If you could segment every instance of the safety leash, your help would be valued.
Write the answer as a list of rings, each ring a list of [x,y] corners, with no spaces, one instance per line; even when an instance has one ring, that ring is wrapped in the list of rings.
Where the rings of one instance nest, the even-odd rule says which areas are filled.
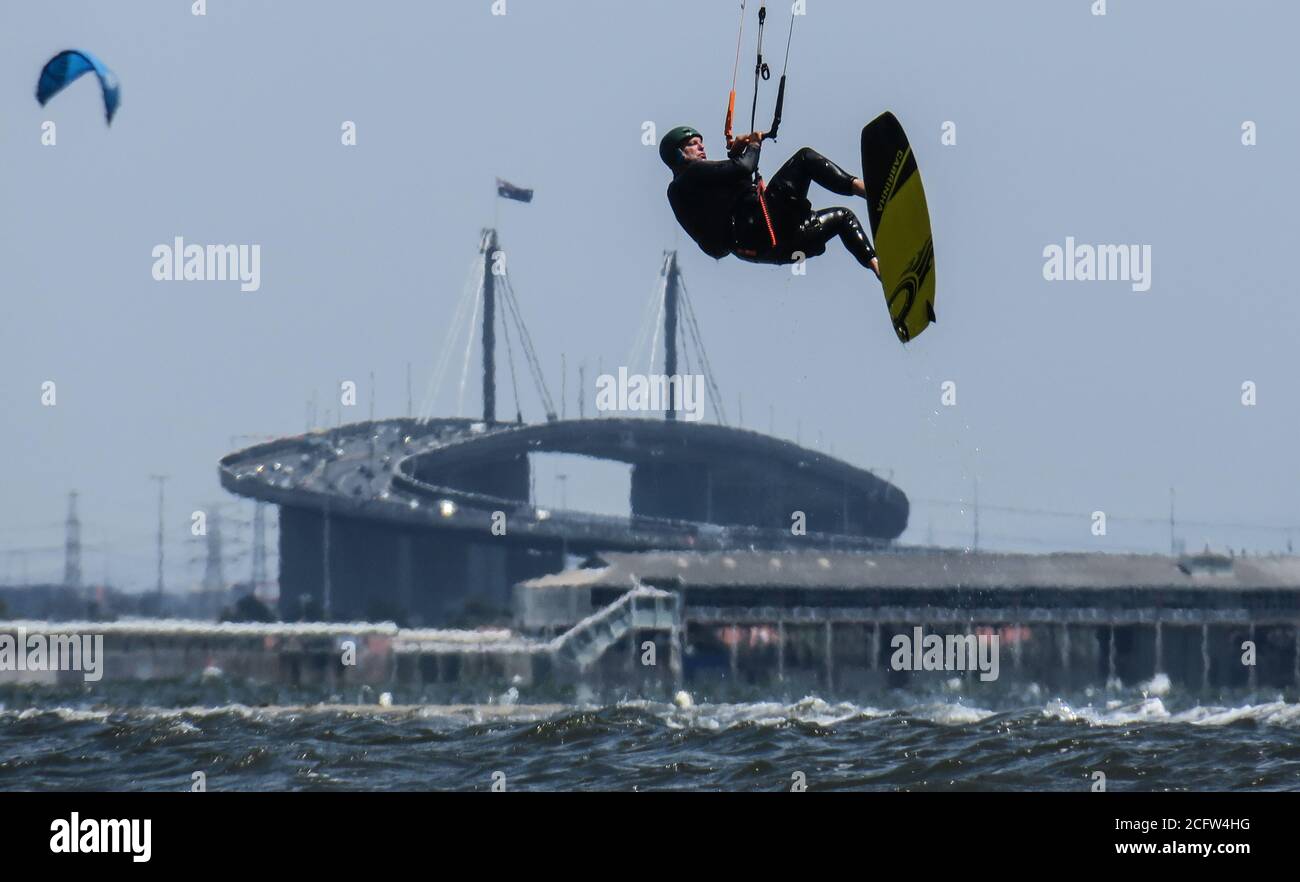
[[[759,203],[766,225],[770,240],[771,246],[774,250],[777,245],[777,240],[765,199],[765,192],[766,188],[765,183],[761,175],[756,174],[755,186]]]

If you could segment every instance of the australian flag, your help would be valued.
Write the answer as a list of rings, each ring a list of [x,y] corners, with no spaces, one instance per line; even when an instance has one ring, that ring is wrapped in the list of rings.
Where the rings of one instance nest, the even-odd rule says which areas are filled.
[[[499,197],[528,203],[532,201],[534,191],[531,189],[526,189],[518,187],[502,179],[498,178],[496,180],[498,193]]]

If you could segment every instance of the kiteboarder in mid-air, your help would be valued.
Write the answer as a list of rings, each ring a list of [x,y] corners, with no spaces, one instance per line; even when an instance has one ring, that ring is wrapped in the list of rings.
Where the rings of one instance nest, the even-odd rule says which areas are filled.
[[[865,184],[819,153],[806,147],[796,152],[764,186],[754,184],[764,132],[734,138],[727,160],[709,161],[701,134],[693,128],[682,126],[670,130],[660,143],[660,157],[675,174],[666,194],[679,223],[704,252],[717,259],[733,254],[745,260],[761,263],[788,264],[825,253],[827,243],[837,236],[857,262],[879,274],[877,257],[858,218],[849,208],[837,207],[814,210],[807,194],[813,181],[837,195],[866,197]]]
[[[737,78],[743,41],[746,0],[742,0],[740,31],[724,126],[727,159],[709,161],[701,133],[687,125],[673,128],[659,142],[659,156],[674,174],[666,194],[677,221],[705,253],[717,259],[733,254],[748,262],[792,265],[825,253],[829,241],[837,236],[851,255],[879,278],[890,318],[899,341],[909,343],[935,321],[935,252],[925,194],[910,143],[896,117],[887,110],[863,127],[860,138],[862,178],[856,177],[808,146],[795,152],[766,184],[758,169],[762,142],[776,139],[781,125],[787,79],[786,71],[780,77],[772,122],[767,131],[759,131],[755,123],[761,83],[772,73],[762,54],[767,3],[760,3],[758,18],[758,46],[748,135],[733,135]],[[808,195],[813,182],[838,195],[864,198],[872,240],[854,212],[846,207],[814,209]],[[784,62],[788,71],[794,23],[799,14],[792,8]]]

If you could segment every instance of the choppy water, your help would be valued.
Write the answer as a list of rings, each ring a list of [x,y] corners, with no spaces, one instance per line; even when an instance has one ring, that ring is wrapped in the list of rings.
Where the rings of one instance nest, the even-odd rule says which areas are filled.
[[[1121,690],[1072,698],[1047,697],[1032,688],[993,709],[954,697],[888,693],[871,703],[828,702],[812,696],[793,702],[704,703],[684,708],[665,702],[637,700],[590,706],[497,703],[462,706],[341,704],[377,696],[313,696],[231,683],[129,684],[95,690],[7,687],[0,694],[0,789],[189,790],[194,771],[204,772],[208,790],[487,790],[496,776],[510,790],[661,789],[788,790],[801,772],[809,789],[924,790],[1087,790],[1095,770],[1105,772],[1110,790],[1300,790],[1300,705],[1281,696],[1255,695],[1204,706],[1172,694]]]

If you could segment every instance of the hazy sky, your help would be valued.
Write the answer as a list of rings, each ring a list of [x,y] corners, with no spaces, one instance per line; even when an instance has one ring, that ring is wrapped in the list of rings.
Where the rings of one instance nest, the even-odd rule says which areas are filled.
[[[577,370],[625,364],[665,248],[677,248],[730,417],[743,400],[744,422],[889,472],[914,501],[907,541],[969,542],[971,483],[978,476],[985,547],[1164,550],[1171,485],[1188,544],[1281,549],[1288,534],[1239,525],[1298,525],[1295,226],[1300,128],[1295,112],[1297,4],[1280,0],[1110,0],[1106,17],[1091,15],[1092,0],[910,0],[900,3],[811,0],[796,26],[782,139],[764,147],[766,173],[806,143],[854,170],[860,126],[890,108],[911,134],[935,223],[939,324],[905,349],[894,339],[878,285],[836,243],[799,278],[785,269],[709,259],[676,227],[664,196],[669,174],[641,139],[643,122],[701,127],[716,156],[734,58],[739,2],[508,0],[506,16],[492,16],[490,0],[425,3],[209,0],[206,17],[191,16],[189,2],[3,2],[0,6],[0,241],[5,290],[0,303],[0,581],[17,577],[23,547],[30,578],[58,578],[66,493],[79,489],[87,543],[107,548],[114,582],[150,584],[157,508],[150,473],[168,473],[169,582],[188,585],[201,576],[188,513],[223,498],[214,467],[236,436],[300,433],[314,391],[322,421],[343,378],[357,381],[362,401],[345,419],[366,418],[370,370],[378,377],[377,415],[405,414],[407,361],[421,391],[435,364],[483,227],[498,217],[513,280],[556,397],[565,353],[570,417],[576,414]],[[262,288],[246,294],[233,282],[154,282],[151,249],[179,235],[191,242],[260,244]],[[1141,294],[1124,282],[1045,282],[1043,249],[1070,236],[1082,243],[1150,245],[1153,286]],[[32,97],[41,64],[65,47],[95,51],[121,78],[122,106],[106,129],[97,84],[81,80],[42,110]],[[771,3],[766,49],[779,75],[789,5]],[[747,124],[756,3],[751,2],[738,100]],[[533,205],[495,204],[495,175],[537,190]],[[569,481],[569,503],[600,505],[604,493]],[[865,219],[865,203],[814,191],[815,205],[848,204]],[[1088,532],[1094,509],[1112,516],[1106,538]],[[87,552],[87,578],[103,578],[105,554]],[[340,145],[342,121],[357,122],[358,146]],[[42,121],[57,122],[57,147],[40,145]],[[958,406],[940,406],[943,381],[957,383]],[[1013,514],[1000,506],[1075,513],[1075,517]],[[513,414],[507,375],[500,375],[501,415]],[[41,406],[43,381],[57,382],[57,406]],[[1258,145],[1240,143],[1245,120],[1258,124]],[[760,102],[760,121],[770,117],[776,76]],[[940,144],[944,121],[956,123],[957,145]],[[1242,406],[1244,381],[1256,383],[1258,404]],[[454,382],[434,412],[455,412]],[[542,417],[530,394],[524,416]]]

